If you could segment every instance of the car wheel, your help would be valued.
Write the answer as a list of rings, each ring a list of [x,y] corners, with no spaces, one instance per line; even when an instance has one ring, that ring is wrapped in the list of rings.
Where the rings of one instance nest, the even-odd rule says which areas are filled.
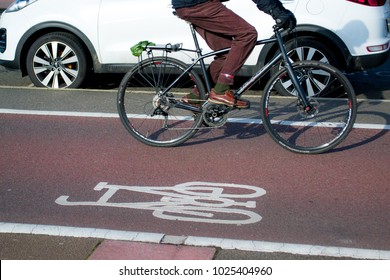
[[[28,51],[26,65],[28,74],[34,85],[38,87],[57,88],[76,88],[80,86],[86,77],[87,69],[87,62],[84,50],[78,38],[70,34],[62,32],[55,32],[53,33],[49,33],[37,39],[32,45]]]
[[[291,60],[291,62],[295,62],[305,60],[313,60],[318,61],[338,67],[338,63],[335,55],[330,52],[325,46],[316,39],[311,37],[302,37],[298,38],[294,38],[290,40],[285,43],[286,49]],[[292,93],[290,92],[281,85],[277,85],[276,88],[281,95],[291,95]],[[273,75],[283,66],[280,63],[279,67],[274,67],[271,71],[271,75]]]
[[[286,48],[291,59],[294,62],[305,60],[312,60],[319,61],[324,63],[333,65],[333,66],[337,67],[337,61],[334,55],[328,50],[329,49],[317,40],[318,39],[307,37],[302,37],[300,38],[292,39],[286,42]]]

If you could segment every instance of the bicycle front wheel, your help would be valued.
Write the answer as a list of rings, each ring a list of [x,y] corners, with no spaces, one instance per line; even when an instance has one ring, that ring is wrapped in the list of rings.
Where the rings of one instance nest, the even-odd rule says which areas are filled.
[[[262,115],[263,123],[267,131],[276,142],[288,150],[299,153],[314,154],[326,152],[342,142],[351,130],[355,121],[357,108],[354,90],[347,78],[337,69],[330,65],[315,61],[302,61],[293,64],[293,69],[304,92],[307,97],[312,109],[308,111],[303,104],[288,74],[286,69],[282,69],[272,77],[265,87],[262,99]],[[279,94],[281,85],[284,93]],[[286,91],[291,94],[285,96]]]
[[[154,57],[143,61],[125,75],[121,82],[118,92],[117,103],[118,112],[122,123],[129,133],[138,140],[148,145],[162,147],[169,147],[178,145],[184,142],[194,135],[199,127],[202,123],[202,117],[200,111],[195,109],[200,108],[205,98],[205,92],[203,83],[200,77],[193,71],[186,71],[187,65],[175,59],[167,57]],[[182,97],[190,93],[194,96],[200,96],[194,100],[190,100],[191,106],[181,101]],[[168,91],[165,90],[169,87]]]

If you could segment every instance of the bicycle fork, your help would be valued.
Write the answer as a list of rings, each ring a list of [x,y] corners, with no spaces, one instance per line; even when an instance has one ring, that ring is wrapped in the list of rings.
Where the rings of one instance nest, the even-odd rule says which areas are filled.
[[[292,64],[288,55],[281,35],[280,32],[275,32],[276,37],[281,53],[286,68],[289,76],[296,90],[297,90],[298,96],[302,103],[304,110],[307,114],[311,114],[312,112],[316,110],[309,101],[298,79],[293,70],[292,65]]]

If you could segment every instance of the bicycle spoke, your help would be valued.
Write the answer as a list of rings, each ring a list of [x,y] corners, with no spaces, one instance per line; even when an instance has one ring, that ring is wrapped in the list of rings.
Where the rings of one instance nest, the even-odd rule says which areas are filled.
[[[292,94],[289,96],[285,96],[278,94],[278,85],[283,84],[288,84],[292,86],[288,81],[287,74],[283,70],[271,80],[264,92],[262,113],[265,126],[272,138],[284,147],[290,150],[301,153],[319,153],[324,152],[332,148],[341,142],[347,135],[352,128],[356,113],[356,99],[352,88],[344,76],[329,66],[315,62],[304,62],[294,65],[294,71],[298,74],[300,83],[307,95],[309,102],[314,109],[310,112],[306,111],[295,90],[291,90]]]
[[[167,58],[154,58],[143,62],[135,69],[127,74],[122,81],[118,95],[118,110],[120,114],[122,122],[128,131],[139,140],[146,144],[154,146],[174,146],[182,143],[188,139],[196,132],[202,121],[201,114],[197,114],[190,110],[178,105],[184,95],[189,93],[196,87],[200,92],[200,99],[204,101],[204,89],[200,79],[195,73],[189,72],[182,75],[180,79],[177,79],[185,70],[187,66],[176,60]],[[175,84],[164,94],[164,89],[176,80]]]

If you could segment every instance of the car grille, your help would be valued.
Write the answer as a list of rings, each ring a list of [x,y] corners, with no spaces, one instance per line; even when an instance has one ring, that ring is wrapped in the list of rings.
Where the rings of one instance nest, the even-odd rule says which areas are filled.
[[[6,49],[6,29],[2,28],[1,30],[0,28],[0,53],[4,53]]]

